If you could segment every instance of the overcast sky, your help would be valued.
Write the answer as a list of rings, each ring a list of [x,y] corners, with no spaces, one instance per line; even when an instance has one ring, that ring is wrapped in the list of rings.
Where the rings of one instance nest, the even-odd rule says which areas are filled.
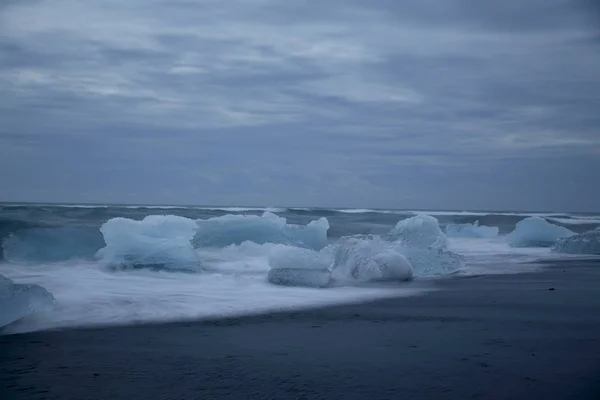
[[[400,208],[600,211],[600,13],[593,1],[537,0],[56,0],[3,0],[0,6],[0,200],[9,201],[229,205],[267,205]]]

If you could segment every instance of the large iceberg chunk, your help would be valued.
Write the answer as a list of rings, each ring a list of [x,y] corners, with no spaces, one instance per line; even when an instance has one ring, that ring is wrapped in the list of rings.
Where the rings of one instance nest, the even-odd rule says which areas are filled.
[[[114,268],[142,268],[147,267],[160,269],[196,271],[200,264],[198,256],[191,243],[197,229],[196,221],[187,218],[169,215],[151,215],[140,221],[123,218],[112,218],[100,228],[107,246],[98,251],[96,255],[102,262]]]
[[[18,320],[31,314],[49,310],[55,305],[55,299],[46,289],[38,285],[30,284],[18,284],[0,274],[0,328]]]
[[[335,252],[333,268],[333,275],[335,279],[342,280],[352,279],[360,281],[375,281],[408,280],[412,277],[413,271],[412,266],[405,256],[396,251],[391,243],[380,240],[366,240],[358,238],[347,238],[339,243]]]
[[[277,246],[269,253],[269,264],[271,268],[267,277],[268,281],[274,284],[288,286],[325,287],[329,285],[331,280],[331,273],[329,269],[331,261],[326,252],[320,252],[308,249],[288,246]]]
[[[465,266],[465,260],[464,256],[457,254],[446,249],[433,247],[427,248],[418,248],[399,245],[395,248],[409,260],[413,267],[414,274],[417,276],[427,276],[446,275],[456,271]]]
[[[105,245],[102,234],[95,227],[68,227],[44,228],[38,227],[18,231],[5,238],[2,244],[4,252],[4,258],[11,262],[23,263],[28,262],[53,262],[79,258],[91,258],[101,248]]]
[[[566,228],[552,224],[540,217],[528,217],[518,222],[514,231],[510,233],[507,237],[508,242],[511,247],[550,247],[559,239],[574,235],[575,233]]]
[[[424,248],[432,247],[439,248],[445,248],[447,244],[447,236],[442,232],[437,219],[431,216],[423,214],[420,214],[415,216],[398,222],[396,226],[387,234],[387,239],[393,241],[400,241],[407,246],[413,247]]]
[[[474,224],[467,223],[463,224],[450,224],[446,226],[445,230],[447,237],[464,238],[489,238],[496,237],[499,233],[499,227],[484,226],[480,226],[477,220]]]
[[[393,242],[395,250],[406,257],[412,266],[415,275],[425,276],[430,275],[442,275],[455,271],[464,266],[464,257],[447,250],[447,237],[442,231],[436,218],[428,215],[421,214],[401,221],[384,237],[385,240]]]
[[[320,249],[328,245],[327,232],[329,228],[328,220],[324,217],[304,225],[287,224],[286,219],[266,211],[262,216],[250,215],[228,215],[197,221],[199,228],[193,241],[195,247],[223,247],[234,244],[240,244],[245,241],[251,241],[259,244],[270,243],[283,244],[314,249]]]
[[[553,251],[562,253],[577,254],[588,254],[593,255],[600,254],[600,226],[594,230],[564,238],[559,239],[552,248]]]

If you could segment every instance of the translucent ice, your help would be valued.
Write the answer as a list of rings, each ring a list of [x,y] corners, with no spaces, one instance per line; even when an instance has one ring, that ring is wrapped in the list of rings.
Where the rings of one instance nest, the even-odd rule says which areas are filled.
[[[445,248],[447,244],[447,237],[441,230],[437,219],[431,216],[423,214],[420,214],[415,216],[398,222],[396,226],[387,234],[387,239],[393,241],[402,241],[406,246],[424,248],[432,247],[439,248]]]
[[[464,257],[447,250],[447,237],[442,231],[436,218],[428,215],[421,214],[401,221],[384,237],[385,240],[393,242],[395,250],[406,257],[412,266],[415,275],[443,275],[461,268],[464,264]]]
[[[523,219],[517,223],[514,231],[510,233],[507,237],[508,242],[511,247],[550,247],[559,239],[574,235],[575,233],[566,228],[552,224],[547,221],[543,218],[535,216]]]
[[[467,223],[463,224],[451,224],[446,226],[445,230],[447,237],[472,238],[487,238],[496,237],[499,232],[499,227],[483,226],[479,225],[477,220],[474,224]]]
[[[115,268],[140,268],[147,267],[161,269],[194,271],[198,269],[200,262],[198,256],[191,243],[197,228],[196,221],[184,217],[164,215],[151,215],[139,221],[123,218],[114,218],[106,222],[100,229],[107,246],[98,251],[96,255],[103,263]]]
[[[334,257],[333,272],[334,278],[341,280],[354,279],[360,281],[377,281],[400,280],[407,280],[411,278],[413,273],[412,266],[405,256],[396,251],[391,243],[377,239],[373,240],[367,240],[359,238],[347,238],[340,241],[337,246]]]
[[[564,238],[559,239],[552,248],[553,251],[562,253],[579,254],[600,254],[600,227],[594,230]]]
[[[30,284],[18,284],[0,274],[0,328],[31,314],[48,310],[54,306],[55,300],[51,294],[44,288],[38,285]]]
[[[326,218],[321,218],[304,225],[287,224],[286,219],[266,211],[262,216],[250,215],[228,215],[197,221],[199,228],[193,241],[196,247],[223,247],[234,244],[240,244],[245,241],[251,241],[259,244],[270,243],[284,244],[314,249],[321,249],[327,245],[327,232],[329,228],[329,224]]]

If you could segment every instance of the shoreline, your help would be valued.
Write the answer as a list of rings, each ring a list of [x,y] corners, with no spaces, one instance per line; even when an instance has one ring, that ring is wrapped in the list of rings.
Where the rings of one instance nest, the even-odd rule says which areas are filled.
[[[439,289],[421,295],[302,310],[194,321],[53,330],[0,336],[0,391],[3,399],[131,398],[158,399],[224,398],[229,399],[302,398],[383,399],[391,398],[438,399],[474,398],[497,399],[533,398],[572,399],[597,399],[600,394],[600,260],[565,260],[542,263],[551,266],[522,274],[465,276],[437,281],[432,286]]]

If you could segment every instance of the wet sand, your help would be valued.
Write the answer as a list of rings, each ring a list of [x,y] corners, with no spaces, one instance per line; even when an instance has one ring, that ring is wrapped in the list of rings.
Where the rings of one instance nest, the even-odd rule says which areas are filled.
[[[0,337],[0,399],[162,399],[345,399],[600,399],[600,261],[559,261],[543,272],[513,275],[448,279],[437,283],[439,290],[421,296],[310,310],[219,320],[137,326],[38,332]]]

